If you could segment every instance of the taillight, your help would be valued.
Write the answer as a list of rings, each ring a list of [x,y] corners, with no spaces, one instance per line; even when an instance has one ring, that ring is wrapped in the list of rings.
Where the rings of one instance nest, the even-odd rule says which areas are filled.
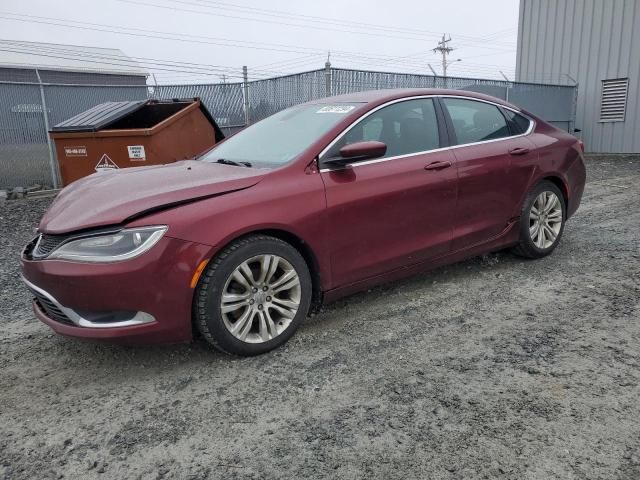
[[[580,148],[583,153],[584,153],[585,149],[585,146],[583,141],[582,140],[578,140],[578,143]]]

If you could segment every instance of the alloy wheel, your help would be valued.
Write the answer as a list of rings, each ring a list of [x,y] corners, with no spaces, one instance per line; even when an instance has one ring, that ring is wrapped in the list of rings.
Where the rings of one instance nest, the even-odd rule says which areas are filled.
[[[227,279],[221,296],[220,307],[223,320],[226,327],[233,336],[246,343],[263,343],[273,339],[282,333],[289,327],[299,308],[301,299],[301,286],[298,274],[290,262],[277,255],[265,254],[253,257],[240,264]]]
[[[531,239],[535,246],[540,249],[545,249],[549,248],[556,242],[562,226],[563,216],[562,205],[559,198],[555,193],[548,191],[542,191],[536,198],[531,207],[529,217],[529,230]]]

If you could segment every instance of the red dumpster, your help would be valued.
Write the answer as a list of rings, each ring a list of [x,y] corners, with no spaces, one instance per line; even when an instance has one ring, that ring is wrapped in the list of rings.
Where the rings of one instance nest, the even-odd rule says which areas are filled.
[[[49,133],[55,145],[63,186],[99,170],[163,164],[194,157],[205,151],[225,137],[213,118],[199,99],[190,99],[131,101],[102,103],[53,127]]]

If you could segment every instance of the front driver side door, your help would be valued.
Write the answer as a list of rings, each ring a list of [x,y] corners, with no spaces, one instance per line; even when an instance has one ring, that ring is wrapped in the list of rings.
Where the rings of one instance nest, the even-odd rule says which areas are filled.
[[[350,128],[320,157],[321,175],[325,186],[329,227],[333,287],[346,285],[448,253],[451,243],[457,184],[455,158],[449,150],[435,150],[444,145],[439,130],[437,107],[432,98],[419,98],[397,102],[375,110]],[[347,144],[366,140],[376,140],[387,144],[387,153],[382,158],[355,163],[343,169],[331,170],[322,167],[322,159],[337,155],[340,148]]]

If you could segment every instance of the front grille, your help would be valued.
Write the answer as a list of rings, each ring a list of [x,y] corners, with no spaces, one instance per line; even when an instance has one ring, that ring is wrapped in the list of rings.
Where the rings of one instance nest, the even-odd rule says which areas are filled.
[[[68,316],[63,313],[58,306],[57,306],[50,300],[45,296],[34,290],[30,288],[31,293],[34,295],[37,304],[40,309],[51,319],[64,324],[73,326],[75,325]]]
[[[68,239],[71,235],[59,235],[41,234],[36,245],[36,249],[32,252],[34,257],[44,257],[48,256],[51,252],[57,248]]]

